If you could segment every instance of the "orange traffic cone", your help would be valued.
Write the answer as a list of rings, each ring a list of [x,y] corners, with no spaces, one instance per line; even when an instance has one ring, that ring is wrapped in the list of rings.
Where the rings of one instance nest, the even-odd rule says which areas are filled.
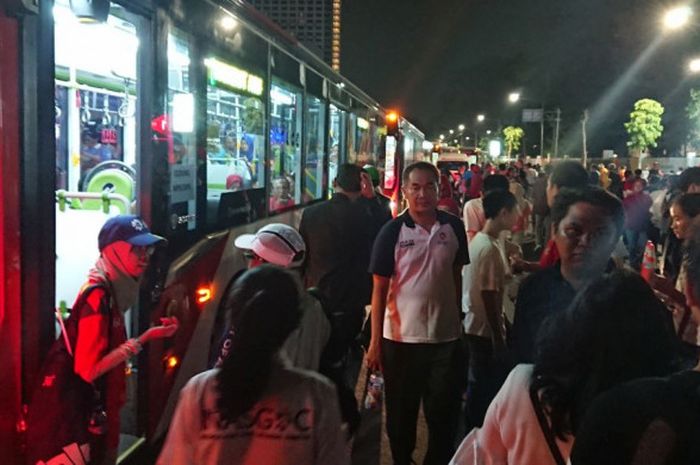
[[[652,276],[655,272],[656,268],[656,253],[654,245],[651,241],[647,241],[646,244],[641,268],[640,273],[643,279],[644,279],[648,282],[650,282]]]

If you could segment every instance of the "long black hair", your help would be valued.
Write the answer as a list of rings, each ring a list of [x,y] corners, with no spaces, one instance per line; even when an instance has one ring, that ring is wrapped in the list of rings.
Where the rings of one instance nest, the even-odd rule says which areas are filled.
[[[262,265],[246,272],[240,276],[225,297],[225,304],[228,314],[228,323],[233,330],[229,355],[225,359],[217,376],[218,406],[222,419],[233,421],[252,407],[260,398],[267,385],[274,357],[289,335],[298,325],[301,315],[299,306],[300,296],[300,287],[296,278],[290,272],[272,265]]]
[[[687,193],[679,196],[674,199],[672,205],[676,205],[680,207],[685,214],[690,218],[694,218],[700,214],[700,193]]]
[[[639,275],[630,271],[617,270],[594,281],[582,290],[566,310],[546,320],[538,335],[532,381],[548,411],[554,432],[562,439],[575,431],[588,406],[597,395],[615,385],[635,378],[667,375],[679,367],[679,347],[669,312]]]

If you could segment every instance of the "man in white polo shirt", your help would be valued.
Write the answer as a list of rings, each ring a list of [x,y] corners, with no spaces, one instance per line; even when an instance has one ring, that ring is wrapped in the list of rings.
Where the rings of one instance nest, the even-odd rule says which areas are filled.
[[[458,217],[437,209],[439,177],[437,169],[429,163],[419,162],[407,167],[403,174],[403,192],[408,202],[408,210],[382,228],[374,244],[370,268],[374,283],[371,314],[372,336],[367,355],[368,369],[383,371],[385,383],[387,431],[395,465],[410,465],[415,444],[417,416],[422,401],[429,432],[429,440],[424,465],[447,464],[454,451],[454,442],[459,415],[464,362],[459,340],[461,333],[461,269],[468,261],[467,243],[464,227]]]

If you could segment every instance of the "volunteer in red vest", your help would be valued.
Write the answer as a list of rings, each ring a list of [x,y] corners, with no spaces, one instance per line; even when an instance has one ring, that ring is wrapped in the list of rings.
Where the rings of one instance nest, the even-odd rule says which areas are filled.
[[[89,292],[82,307],[72,309],[79,317],[74,366],[75,372],[87,382],[102,386],[106,392],[104,408],[107,416],[106,449],[104,464],[116,463],[120,431],[119,411],[126,401],[126,362],[141,351],[143,344],[155,339],[171,337],[179,326],[176,317],[161,319],[161,325],[152,327],[136,338],[127,339],[124,315],[137,301],[139,290],[140,278],[146,270],[156,245],[165,242],[164,238],[151,233],[141,218],[131,215],[119,215],[108,220],[101,229],[98,238],[100,257],[91,271],[82,292]]]

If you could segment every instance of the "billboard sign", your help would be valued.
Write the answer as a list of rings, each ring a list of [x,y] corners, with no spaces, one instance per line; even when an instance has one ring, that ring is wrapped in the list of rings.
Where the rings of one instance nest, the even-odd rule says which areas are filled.
[[[522,123],[541,123],[543,120],[543,108],[538,108],[536,109],[522,109]]]

